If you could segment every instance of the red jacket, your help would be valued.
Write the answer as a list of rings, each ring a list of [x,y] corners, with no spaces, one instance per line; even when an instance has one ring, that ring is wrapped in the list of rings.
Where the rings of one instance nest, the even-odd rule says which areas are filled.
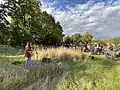
[[[27,57],[31,57],[31,53],[28,52],[31,51],[31,47],[27,46],[25,48],[25,56]]]

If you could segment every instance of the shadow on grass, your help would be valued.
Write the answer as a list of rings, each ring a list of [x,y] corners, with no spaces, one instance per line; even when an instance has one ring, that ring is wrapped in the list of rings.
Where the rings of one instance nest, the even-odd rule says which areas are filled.
[[[115,62],[110,60],[104,60],[103,62],[102,60],[102,65],[104,65],[106,67],[111,67],[111,69],[114,65],[115,67]]]

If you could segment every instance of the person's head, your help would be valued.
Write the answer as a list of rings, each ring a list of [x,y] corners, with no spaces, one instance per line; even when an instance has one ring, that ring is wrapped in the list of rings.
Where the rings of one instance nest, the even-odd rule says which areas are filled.
[[[30,42],[28,40],[26,46],[30,46]]]

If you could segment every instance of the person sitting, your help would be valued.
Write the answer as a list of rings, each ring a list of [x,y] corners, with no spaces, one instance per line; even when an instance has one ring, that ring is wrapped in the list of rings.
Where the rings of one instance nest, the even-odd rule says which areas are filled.
[[[120,51],[117,51],[116,49],[115,53],[115,57],[118,58],[120,57]]]

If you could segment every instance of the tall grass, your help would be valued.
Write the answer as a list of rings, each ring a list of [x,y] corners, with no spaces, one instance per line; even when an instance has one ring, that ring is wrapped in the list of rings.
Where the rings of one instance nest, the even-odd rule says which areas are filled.
[[[13,65],[9,62],[6,62],[2,61],[0,62],[4,64],[0,69],[0,90],[25,90],[23,89],[28,90],[34,90],[32,89],[39,90],[50,90],[47,88],[52,88],[50,89],[54,90],[55,87],[58,80],[59,80],[63,73],[65,73],[69,68],[64,67],[63,65],[49,64],[44,65],[40,65],[36,67],[32,67],[28,69],[24,69],[23,65]],[[48,78],[50,79],[47,79]],[[41,85],[38,85],[39,84]],[[36,86],[37,85],[39,86]],[[44,89],[45,88],[47,89]]]
[[[79,50],[72,49],[72,48],[59,47],[57,48],[46,48],[48,49],[40,48],[41,49],[38,48],[33,51],[33,59],[38,60],[40,60],[44,57],[55,58],[59,60],[59,59],[62,60],[66,61],[64,60],[68,61],[72,59],[73,60],[84,60],[85,58],[84,54]],[[39,54],[36,54],[37,53]]]

